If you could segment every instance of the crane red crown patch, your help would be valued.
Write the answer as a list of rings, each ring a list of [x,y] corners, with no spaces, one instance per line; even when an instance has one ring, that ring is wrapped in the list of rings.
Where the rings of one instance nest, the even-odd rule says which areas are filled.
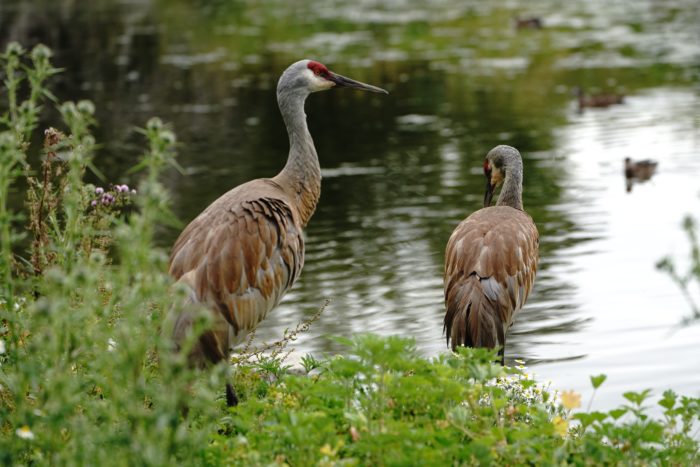
[[[489,171],[490,171],[490,167],[489,162],[488,160],[485,160],[483,165],[484,171],[485,173]]]
[[[319,75],[327,75],[329,72],[326,66],[318,62],[314,61],[309,61],[308,65],[307,66],[314,74]]]

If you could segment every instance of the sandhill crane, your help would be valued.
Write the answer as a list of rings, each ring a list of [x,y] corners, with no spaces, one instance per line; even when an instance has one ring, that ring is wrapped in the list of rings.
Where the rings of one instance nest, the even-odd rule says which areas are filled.
[[[444,325],[448,345],[454,350],[459,346],[498,348],[503,365],[507,329],[513,324],[515,316],[525,303],[534,282],[538,259],[538,231],[530,216],[523,210],[522,197],[523,164],[520,153],[512,146],[498,145],[487,154],[483,167],[487,182],[483,208],[473,213],[460,223],[453,232],[447,244],[444,282],[446,310]],[[496,206],[490,206],[494,188],[503,184]]]
[[[321,63],[306,59],[290,65],[280,77],[277,88],[278,104],[288,132],[290,148],[286,165],[276,177],[252,180],[230,190],[211,204],[185,228],[174,245],[170,259],[170,274],[189,289],[189,302],[203,304],[212,311],[213,325],[200,336],[189,357],[191,364],[202,367],[227,359],[231,347],[240,342],[277,304],[298,278],[304,262],[304,241],[302,232],[315,210],[320,195],[321,173],[317,153],[307,126],[304,103],[310,93],[329,89],[336,86],[388,94],[385,90],[331,72]],[[185,308],[174,319],[173,338],[178,348],[192,326],[196,313]],[[237,398],[231,384],[226,385],[226,397],[228,406],[237,405]]]
[[[634,183],[642,183],[650,179],[655,174],[658,163],[655,161],[648,159],[636,161],[632,161],[628,156],[624,161],[624,171],[626,179],[626,188],[627,192],[631,192]]]

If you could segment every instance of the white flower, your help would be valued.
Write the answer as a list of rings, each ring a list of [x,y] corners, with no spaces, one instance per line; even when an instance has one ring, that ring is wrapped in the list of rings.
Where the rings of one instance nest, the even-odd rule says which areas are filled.
[[[117,345],[116,341],[114,339],[110,338],[108,340],[107,350],[111,352],[115,350]]]
[[[6,346],[4,340],[0,339],[0,355],[5,353],[6,351]]]
[[[20,428],[16,430],[16,435],[21,438],[27,440],[33,440],[35,437],[34,433],[33,433],[27,425],[25,425]]]

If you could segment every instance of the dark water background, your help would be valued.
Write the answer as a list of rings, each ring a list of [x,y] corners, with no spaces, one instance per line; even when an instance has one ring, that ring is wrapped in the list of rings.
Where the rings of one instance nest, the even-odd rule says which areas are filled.
[[[658,258],[670,254],[686,266],[689,247],[680,226],[684,214],[700,214],[700,4],[697,0],[487,1],[443,0],[429,3],[411,0],[307,1],[5,1],[0,2],[0,46],[17,39],[27,47],[41,41],[53,48],[64,73],[53,82],[60,99],[91,99],[97,104],[101,149],[95,162],[113,183],[134,183],[126,171],[137,159],[141,142],[132,129],[155,114],[172,124],[180,139],[179,159],[187,174],[167,174],[175,212],[186,223],[223,192],[249,179],[275,175],[284,164],[289,144],[275,101],[276,80],[287,65],[301,58],[315,58],[339,73],[389,89],[389,97],[338,89],[310,96],[306,110],[323,169],[322,199],[308,228],[306,264],[301,279],[257,334],[271,340],[316,310],[327,297],[333,300],[320,321],[295,345],[301,354],[340,350],[328,336],[367,332],[413,336],[427,356],[446,351],[442,331],[442,275],[444,245],[457,222],[479,207],[483,196],[482,158],[491,147],[502,142],[518,147],[525,158],[524,203],[540,229],[540,269],[533,292],[511,333],[506,357],[524,359],[533,371],[562,389],[574,388],[590,396],[588,375],[605,372],[610,378],[596,398],[598,408],[620,402],[622,391],[653,388],[656,394],[669,387],[686,394],[700,395],[700,325],[681,329],[675,326],[690,310],[674,285],[653,267]],[[627,193],[621,168],[625,157],[659,160],[658,175]],[[591,92],[625,93],[624,105],[579,112],[571,89],[577,85]],[[514,17],[533,15],[542,18],[543,30],[516,30]],[[179,232],[164,231],[162,245],[168,247]]]

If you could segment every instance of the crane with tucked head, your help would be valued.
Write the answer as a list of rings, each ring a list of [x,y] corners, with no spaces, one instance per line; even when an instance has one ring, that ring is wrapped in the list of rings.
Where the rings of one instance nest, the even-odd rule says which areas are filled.
[[[533,285],[538,261],[538,231],[530,216],[523,210],[522,195],[523,164],[520,153],[514,147],[499,145],[488,152],[483,166],[487,182],[483,208],[473,213],[460,223],[453,232],[447,244],[444,280],[446,311],[444,326],[448,345],[454,350],[458,346],[497,348],[503,365],[507,331],[513,323],[517,313],[523,306]],[[490,206],[495,187],[503,185],[496,206]]]
[[[304,241],[302,232],[314,212],[320,196],[321,174],[317,153],[307,125],[304,105],[308,94],[337,87],[343,87],[388,94],[385,90],[334,73],[317,61],[301,60],[288,67],[280,77],[277,88],[277,101],[288,132],[290,148],[286,165],[275,177],[253,180],[233,188],[212,203],[183,230],[172,249],[169,273],[188,289],[190,303],[201,304],[211,311],[213,324],[200,335],[189,356],[192,365],[202,367],[228,360],[230,348],[242,341],[248,332],[255,328],[277,304],[298,278],[304,263]],[[192,328],[197,312],[191,307],[183,307],[174,318],[173,338],[178,349]],[[238,399],[229,382],[226,386],[226,398],[228,406],[237,405]]]

